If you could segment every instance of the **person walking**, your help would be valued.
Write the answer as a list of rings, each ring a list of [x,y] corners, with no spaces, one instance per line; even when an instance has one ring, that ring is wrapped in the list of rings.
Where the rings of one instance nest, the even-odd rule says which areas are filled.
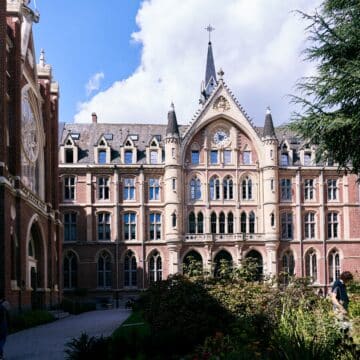
[[[3,349],[5,344],[8,331],[8,312],[10,307],[9,303],[5,299],[1,299],[0,302],[0,360],[4,360]]]
[[[349,271],[345,271],[340,274],[340,278],[335,281],[332,287],[331,294],[331,298],[334,308],[335,311],[339,312],[344,315],[346,315],[348,310],[349,300],[346,288],[346,284],[348,284],[353,279],[353,275]]]

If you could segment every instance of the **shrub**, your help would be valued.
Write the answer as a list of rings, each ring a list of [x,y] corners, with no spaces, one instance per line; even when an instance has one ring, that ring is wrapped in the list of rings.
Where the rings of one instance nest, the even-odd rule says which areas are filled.
[[[52,314],[47,311],[43,310],[36,310],[32,311],[28,311],[20,313],[14,314],[14,313],[10,315],[10,325],[9,329],[10,333],[12,333],[43,324],[51,322],[56,320]]]
[[[74,338],[66,344],[67,349],[65,351],[68,360],[78,360],[101,359],[106,360],[107,358],[108,344],[109,342],[107,338],[101,337],[89,337],[86,333],[82,333],[79,338]]]

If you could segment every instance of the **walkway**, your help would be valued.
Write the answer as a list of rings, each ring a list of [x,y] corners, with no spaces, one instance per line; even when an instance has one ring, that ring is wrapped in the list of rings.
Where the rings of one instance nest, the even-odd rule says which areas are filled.
[[[64,352],[65,344],[74,337],[78,337],[83,331],[92,336],[109,335],[129,316],[131,311],[120,308],[121,309],[104,310],[88,312],[78,315],[72,315],[66,318],[56,321],[52,323],[25,330],[8,336],[4,351],[6,360],[64,360],[65,355]]]

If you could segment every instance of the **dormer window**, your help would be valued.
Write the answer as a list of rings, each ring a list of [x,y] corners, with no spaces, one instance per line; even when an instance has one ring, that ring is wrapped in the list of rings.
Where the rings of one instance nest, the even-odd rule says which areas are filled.
[[[94,149],[94,157],[96,160],[97,164],[106,164],[110,162],[110,147],[104,136],[102,135]]]
[[[289,166],[290,163],[289,158],[289,154],[287,145],[284,143],[282,146],[281,150],[280,165],[283,166]]]
[[[150,163],[153,164],[157,164],[158,162],[158,151],[154,150],[150,151]]]
[[[305,152],[304,155],[304,166],[310,166],[311,164],[311,152]]]
[[[160,147],[159,140],[157,136],[154,136],[149,143],[149,146],[146,147],[146,150],[147,162],[151,164],[159,164],[161,161],[162,152]]]
[[[64,145],[61,146],[61,150],[60,154],[61,162],[69,164],[76,163],[78,160],[78,149],[72,137],[72,133],[69,132],[69,133],[64,141]]]
[[[127,164],[132,164],[133,152],[132,150],[125,150],[124,163]]]

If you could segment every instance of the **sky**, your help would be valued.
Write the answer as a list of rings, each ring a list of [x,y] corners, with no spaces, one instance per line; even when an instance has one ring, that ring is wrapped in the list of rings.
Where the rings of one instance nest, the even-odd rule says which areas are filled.
[[[266,107],[271,106],[274,123],[278,125],[288,122],[294,107],[289,101],[288,95],[296,93],[295,84],[300,77],[314,74],[314,65],[304,61],[302,51],[306,45],[305,23],[294,9],[312,13],[321,3],[317,0],[110,0],[105,1],[85,0],[32,0],[30,6],[40,11],[40,22],[34,25],[35,46],[38,59],[42,47],[45,51],[46,62],[52,65],[54,77],[60,86],[60,122],[91,122],[91,112],[97,112],[98,122],[111,123],[166,123],[169,106],[174,102],[179,124],[188,124],[199,106],[200,84],[204,80],[208,37],[205,27],[210,23],[215,29],[211,35],[216,70],[223,69],[225,81],[255,124],[259,126],[263,125]]]

